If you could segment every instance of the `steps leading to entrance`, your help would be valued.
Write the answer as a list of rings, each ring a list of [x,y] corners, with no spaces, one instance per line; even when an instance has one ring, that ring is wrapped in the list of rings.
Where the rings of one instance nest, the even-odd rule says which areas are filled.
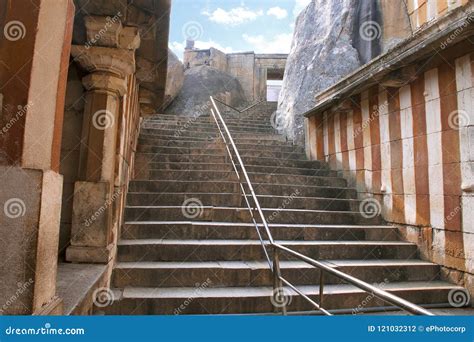
[[[135,178],[129,185],[125,223],[122,229],[118,249],[118,262],[113,272],[114,302],[99,311],[109,314],[240,314],[272,313],[272,277],[257,232],[254,227],[237,179],[213,121],[209,117],[187,118],[170,115],[155,115],[144,122],[139,140]],[[439,265],[419,260],[417,246],[401,240],[397,228],[384,224],[380,217],[365,217],[361,212],[356,190],[348,186],[347,181],[321,161],[308,161],[301,147],[294,146],[272,131],[270,124],[270,112],[252,118],[231,116],[226,119],[244,161],[275,240],[286,246],[418,304],[445,304],[449,291],[458,287],[441,280]],[[328,309],[353,309],[363,304],[367,308],[387,305],[353,286],[342,283],[339,279],[326,275],[324,305]],[[319,301],[319,270],[282,254],[282,274],[314,300]],[[287,289],[290,311],[302,311],[311,309],[301,297]],[[203,206],[190,208],[184,204],[190,200]]]

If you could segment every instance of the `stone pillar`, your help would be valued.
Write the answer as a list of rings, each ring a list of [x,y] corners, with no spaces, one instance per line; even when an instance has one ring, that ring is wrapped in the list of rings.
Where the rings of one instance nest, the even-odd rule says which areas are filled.
[[[133,49],[128,49],[91,46],[72,46],[72,54],[78,64],[90,73],[81,80],[87,91],[83,122],[82,137],[83,142],[80,157],[80,169],[79,176],[81,181],[75,183],[75,192],[73,204],[73,214],[71,232],[71,245],[66,252],[66,259],[72,262],[95,263],[108,263],[112,257],[113,242],[116,237],[117,230],[113,223],[113,213],[114,201],[118,198],[114,192],[114,186],[116,162],[116,145],[122,108],[121,99],[127,90],[127,77],[135,73],[135,54]]]
[[[65,93],[74,15],[74,6],[71,0],[16,0],[0,4],[0,26],[4,28],[0,37],[0,91],[1,95],[0,132],[0,255],[0,314],[58,314],[62,312],[62,302],[56,295],[56,283],[60,213],[63,178],[58,172]]]

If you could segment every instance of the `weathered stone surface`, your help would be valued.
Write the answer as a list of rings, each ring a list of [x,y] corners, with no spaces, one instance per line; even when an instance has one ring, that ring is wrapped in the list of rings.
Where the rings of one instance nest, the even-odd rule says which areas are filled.
[[[115,47],[118,45],[120,32],[123,30],[121,22],[118,18],[114,18],[99,16],[87,16],[84,18],[87,34],[87,38],[88,42],[91,46],[96,45],[106,47]]]
[[[94,47],[78,46],[74,45],[71,49],[71,54],[77,63],[88,72],[106,72],[116,74],[123,78],[134,73],[135,71],[135,59],[134,52],[130,50],[101,47]]]
[[[184,83],[184,65],[170,49],[168,53],[167,80],[165,92],[165,98],[163,108],[169,106],[179,93]]]
[[[120,48],[132,50],[136,50],[140,47],[141,41],[138,29],[135,27],[124,27],[120,33],[118,47]]]
[[[278,120],[281,130],[298,143],[302,144],[304,137],[304,121],[301,114],[312,108],[316,103],[314,95],[334,84],[342,78],[380,54],[387,51],[411,34],[411,29],[406,6],[402,0],[369,0],[365,1],[349,0],[337,0],[331,1],[313,0],[300,15],[297,21],[283,86],[279,101]]]
[[[317,103],[314,96],[360,66],[360,62],[357,50],[353,47],[352,30],[356,16],[356,0],[336,0],[332,1],[318,0],[313,0],[300,15],[297,20],[291,51],[288,59],[283,86],[280,96],[277,118],[281,130],[285,132],[290,139],[302,144],[304,139],[304,122],[302,114],[313,107]]]
[[[382,25],[383,29],[382,48],[384,53],[411,35],[412,31],[410,20],[405,2],[400,0],[395,1],[393,0],[380,0],[380,10],[382,14]]]
[[[0,195],[1,211],[0,217],[1,221],[0,232],[2,238],[0,242],[0,258],[5,261],[0,266],[2,277],[0,284],[0,314],[30,314],[39,310],[45,305],[49,303],[55,295],[55,286],[58,242],[59,236],[59,220],[61,208],[60,195],[62,191],[62,176],[54,172],[6,167],[2,166],[0,170],[0,181],[3,185]]]
[[[267,80],[282,80],[288,55],[286,54],[257,54],[250,52],[225,53],[215,48],[205,49],[194,49],[194,41],[188,41],[189,47],[184,53],[184,65],[186,69],[206,65],[227,73],[237,78],[241,85],[248,101],[252,103],[267,99]]]
[[[187,116],[193,116],[197,114],[209,114],[209,109],[206,105],[209,101],[209,96],[213,96],[220,99],[228,99],[231,106],[240,106],[246,103],[246,98],[240,82],[234,77],[229,74],[208,66],[199,66],[186,70],[183,88],[178,96],[168,108],[165,112]]]

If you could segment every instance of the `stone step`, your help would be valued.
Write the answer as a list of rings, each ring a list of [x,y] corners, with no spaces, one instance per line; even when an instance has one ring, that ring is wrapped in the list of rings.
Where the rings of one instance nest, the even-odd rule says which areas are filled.
[[[181,132],[178,135],[176,130],[154,129],[142,129],[140,134],[152,135],[156,136],[163,135],[161,136],[184,137],[191,137],[196,138],[207,139],[210,137],[216,137],[220,136],[216,127],[216,130],[208,132],[197,132],[189,131]],[[262,140],[266,139],[275,140],[283,140],[281,137],[275,134],[269,133],[252,132],[248,133],[242,132],[231,132],[234,139],[237,138],[244,139],[249,138],[254,139],[257,137]]]
[[[185,123],[191,121],[202,123],[210,123],[215,124],[214,119],[210,115],[202,116],[194,118],[187,116],[179,116],[175,115],[165,116],[160,115],[155,117],[150,117],[143,121],[146,123],[151,123],[172,122]],[[244,116],[231,115],[233,116],[223,116],[224,120],[227,124],[244,124],[250,125],[257,124],[268,125],[268,121],[265,119],[255,118]]]
[[[227,151],[225,147],[217,148],[195,148],[173,147],[165,147],[146,145],[139,145],[137,149],[138,153],[147,153],[168,155],[171,154],[196,155],[202,155],[227,156]],[[239,154],[243,157],[262,157],[289,160],[304,160],[306,155],[300,151],[291,151],[287,152],[283,151],[260,149],[250,149],[248,150],[240,149]]]
[[[118,260],[122,262],[165,261],[246,261],[265,260],[264,250],[259,240],[213,240],[209,239],[198,240],[144,239],[142,240],[120,240],[118,246]],[[395,241],[286,241],[276,240],[276,242],[316,260],[327,259],[342,259],[353,260],[362,259],[366,260],[379,259],[411,259],[417,257],[417,246],[411,243]],[[282,253],[280,256],[281,260],[295,260],[292,256]],[[267,248],[268,254],[272,254],[271,248]]]
[[[310,168],[282,167],[275,168],[274,166],[269,166],[249,165],[245,165],[247,172],[260,173],[286,174],[293,175],[319,176],[324,177],[338,177],[339,172],[327,169],[321,169],[322,165],[316,169]],[[166,170],[177,170],[200,171],[234,171],[233,167],[231,163],[182,163],[176,162],[162,163],[159,162],[155,163],[150,163],[150,172]]]
[[[207,115],[197,118],[181,117],[173,115],[155,115],[142,123],[135,163],[135,180],[130,182],[125,217],[118,246],[116,266],[112,274],[116,297],[112,305],[104,309],[106,314],[164,314],[169,313],[210,314],[229,313],[268,313],[274,310],[270,302],[272,277],[258,233],[252,222],[252,214],[248,209],[234,170],[213,118]],[[447,294],[454,286],[440,281],[439,266],[418,259],[417,244],[402,241],[397,227],[383,225],[382,217],[366,217],[360,213],[356,190],[347,187],[347,181],[321,161],[308,161],[303,148],[289,143],[286,138],[275,133],[270,121],[272,111],[254,109],[242,115],[223,115],[244,162],[273,236],[277,242],[312,258],[323,261],[344,272],[393,292],[413,302],[426,304],[447,302]],[[367,307],[387,305],[369,294],[326,274],[324,306],[330,309],[353,308],[363,304]],[[282,275],[318,301],[320,271],[282,252],[281,261]],[[304,311],[312,308],[299,296],[294,296],[289,311]],[[268,241],[263,225],[259,223],[259,233]],[[253,216],[260,222],[258,213],[254,211]],[[272,257],[271,248],[266,249]]]
[[[163,206],[169,205],[176,206],[181,206],[187,200],[191,198],[196,198],[206,206],[222,206],[245,207],[247,206],[244,196],[240,194],[230,193],[137,193],[129,192],[127,198],[127,204],[130,206],[151,206],[149,205]],[[289,196],[281,196],[269,195],[265,196],[259,195],[257,197],[261,206],[265,208],[309,209],[316,210],[353,211],[357,211],[361,202],[355,199],[343,199]],[[253,200],[249,194],[247,197],[250,204],[253,205]]]
[[[189,163],[230,163],[230,159],[228,155],[202,155],[180,154],[170,154],[148,153],[137,153],[136,158],[148,163],[165,162],[170,162],[174,163],[178,162]],[[311,168],[315,169],[323,167],[327,169],[327,166],[318,161],[312,161],[300,159],[277,159],[264,156],[242,156],[243,165],[274,166],[276,167],[274,168],[283,167]]]
[[[252,183],[288,184],[301,185],[299,184],[322,186],[347,187],[347,182],[344,178],[338,177],[324,177],[316,176],[294,175],[289,175],[278,173],[274,174],[260,173],[253,173],[249,172],[248,175]],[[192,181],[202,180],[209,181],[213,180],[224,181],[238,181],[237,175],[235,171],[199,171],[177,170],[170,171],[168,170],[155,170],[149,172],[150,180],[178,180],[183,181],[187,180]],[[241,179],[245,179],[242,173],[240,173]]]
[[[190,137],[176,136],[152,135],[148,134],[140,134],[140,142],[145,142],[145,144],[158,145],[165,143],[164,147],[165,146],[184,143],[194,144],[198,143],[203,144],[208,144],[222,142],[221,135],[202,138],[197,137],[197,138]],[[254,138],[234,138],[234,141],[237,145],[242,144],[249,144],[253,146],[273,145],[276,146],[296,146],[280,136],[278,136],[273,139],[259,139],[258,137]]]
[[[138,180],[130,181],[129,192],[173,192],[204,193],[231,193],[240,194],[240,186],[238,182],[222,181],[182,181],[176,180],[168,181],[164,180],[160,181]],[[353,199],[357,198],[357,193],[355,189],[351,188],[326,187],[306,185],[278,184],[254,183],[253,186],[257,195],[293,196],[298,192],[298,196],[307,197],[336,198],[346,198]]]
[[[207,120],[193,120],[191,119],[186,121],[180,120],[170,120],[156,121],[152,122],[146,121],[142,123],[141,127],[161,128],[182,129],[180,128],[188,129],[192,129],[193,127],[200,128],[210,128],[215,129],[217,126],[214,120],[211,121]],[[240,122],[233,120],[225,120],[226,124],[229,129],[234,128],[240,129],[241,128],[253,129],[254,128],[268,130],[273,130],[272,126],[267,122],[261,122],[257,121],[251,122],[240,121]]]
[[[192,262],[186,261],[184,262],[119,262],[113,273],[113,286],[117,288],[136,287],[192,287],[206,279],[214,287],[273,286],[273,277],[267,261],[222,261]],[[439,279],[439,266],[435,264],[418,260],[320,260],[325,264],[369,283],[377,283],[407,281],[431,281]],[[318,284],[320,279],[320,270],[302,261],[285,261],[280,264],[282,276],[294,285],[311,285]],[[343,280],[325,273],[324,284],[342,284]]]
[[[127,240],[142,239],[166,239],[164,238],[202,240],[208,239],[215,240],[223,239],[232,240],[255,240],[259,239],[255,226],[251,223],[207,222],[202,222],[196,221],[192,222],[148,221],[137,221],[133,222],[126,222],[122,231],[122,238]],[[313,225],[291,224],[279,224],[269,223],[269,227],[274,238],[279,240],[300,241],[323,240],[346,241],[396,241],[400,240],[398,229],[392,226],[346,225]],[[260,232],[265,236],[263,225],[259,224]]]
[[[198,141],[176,141],[172,142],[168,141],[161,143],[157,143],[153,141],[148,140],[140,139],[138,144],[139,148],[149,149],[150,147],[163,149],[166,148],[171,149],[190,150],[225,149],[225,145],[221,141],[212,142],[204,141],[206,142]],[[261,150],[276,152],[298,152],[302,154],[306,153],[305,152],[303,147],[292,145],[267,145],[247,144],[235,144],[240,153],[241,150],[251,150],[257,148]]]
[[[177,131],[181,132],[190,131],[195,132],[199,131],[206,132],[212,132],[216,130],[218,126],[214,123],[198,123],[190,121],[184,123],[143,123],[141,126],[142,129],[161,129]],[[255,124],[253,125],[231,124],[226,124],[230,132],[255,131],[267,132],[271,134],[275,134],[275,129],[268,125]]]
[[[172,132],[173,135],[177,136],[192,135],[197,135],[202,134],[208,135],[219,134],[219,132],[216,125],[207,127],[195,127],[185,128],[177,126],[164,126],[150,125],[146,125],[141,127],[141,132],[149,131],[168,132]],[[272,127],[263,129],[256,127],[239,127],[228,127],[229,131],[232,135],[237,134],[247,134],[251,133],[267,135],[275,135],[275,129],[271,128]]]
[[[125,219],[128,221],[151,221],[162,220],[169,221],[184,220],[192,218],[193,220],[215,222],[252,222],[251,214],[247,207],[204,207],[197,208],[189,206],[137,206],[125,208]],[[273,223],[278,223],[325,224],[366,224],[373,225],[382,223],[381,217],[367,218],[363,217],[358,211],[339,211],[317,210],[293,209],[269,208],[261,209],[268,222]],[[260,218],[255,211],[257,221],[260,222]],[[198,212],[199,216],[194,217],[194,212]],[[195,203],[196,199],[190,199],[191,203]]]
[[[129,287],[122,290],[116,290],[112,305],[99,310],[106,314],[113,315],[208,314],[232,314],[273,313],[274,309],[270,299],[273,292],[273,287],[227,287],[213,288],[203,279],[201,283],[192,287],[146,288]],[[446,303],[450,291],[463,288],[441,281],[433,281],[431,282],[390,282],[379,286],[393,294],[419,305]],[[338,309],[353,309],[361,306],[368,308],[387,306],[387,303],[351,285],[339,284],[324,286],[324,308],[329,310]],[[284,293],[288,293],[287,306],[289,312],[294,311],[315,310],[308,302],[288,287]],[[319,302],[319,286],[315,285],[297,287],[304,293],[317,302]]]

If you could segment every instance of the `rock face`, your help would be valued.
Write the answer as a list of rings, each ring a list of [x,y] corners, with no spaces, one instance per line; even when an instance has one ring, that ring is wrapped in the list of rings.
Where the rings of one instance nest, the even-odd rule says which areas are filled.
[[[315,95],[336,83],[342,78],[380,54],[388,50],[411,34],[411,28],[410,23],[403,0],[313,0],[301,14],[297,20],[290,54],[288,58],[277,114],[277,123],[281,131],[298,144],[303,144],[304,138],[304,120],[302,114],[316,105]]]
[[[244,92],[240,83],[236,78],[227,73],[205,65],[190,68],[185,71],[185,77],[183,86],[179,94],[167,109],[165,113],[187,116],[192,116],[208,114],[210,109],[208,105],[209,101],[209,96],[213,96],[235,107],[244,106],[247,102]]]
[[[315,95],[319,92],[330,86],[361,65],[358,51],[353,47],[352,31],[356,17],[358,0],[313,0],[299,16],[296,23],[292,46],[287,63],[282,90],[280,94],[277,116],[277,122],[280,129],[292,140],[302,145],[304,141],[304,119],[302,114],[315,106]]]
[[[185,77],[184,74],[184,65],[173,52],[169,49],[168,54],[167,79],[165,91],[165,97],[163,107],[165,109],[170,105],[173,100],[177,97],[183,86]]]

